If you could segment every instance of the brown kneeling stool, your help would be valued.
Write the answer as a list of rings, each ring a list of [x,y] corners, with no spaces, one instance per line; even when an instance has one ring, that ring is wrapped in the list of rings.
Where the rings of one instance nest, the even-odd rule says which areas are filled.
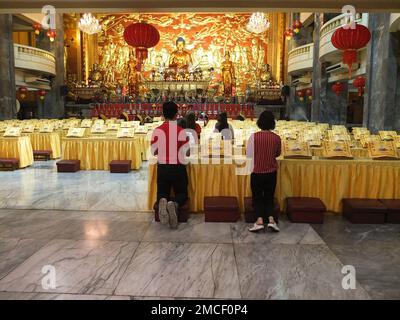
[[[246,197],[244,198],[245,216],[245,222],[248,223],[252,223],[256,222],[257,218],[254,208],[253,209],[252,197]],[[280,222],[279,221],[279,219],[280,209],[279,204],[276,198],[274,198],[274,206],[272,214],[276,223]]]
[[[236,222],[240,217],[239,206],[238,201],[236,197],[217,196],[215,197],[205,197],[204,202],[205,222]]]
[[[348,220],[353,223],[358,224],[381,224],[385,222],[387,210],[386,206],[378,200],[374,199],[353,199],[350,198],[346,199],[342,199],[343,209],[343,216]]]
[[[61,160],[56,163],[58,172],[76,172],[80,170],[80,160]]]
[[[110,167],[110,172],[113,173],[129,173],[131,169],[131,165],[132,161],[130,160],[112,160],[109,165]]]
[[[326,208],[323,202],[319,198],[307,197],[287,197],[286,200],[286,213],[290,221],[296,223],[322,224],[324,219],[324,213],[326,212]]]
[[[19,160],[15,158],[1,158],[0,161],[0,171],[13,171],[18,169],[19,167]]]
[[[34,150],[33,152],[34,160],[39,160],[46,161],[50,160],[51,152],[51,150]]]
[[[386,219],[386,223],[399,224],[400,224],[400,199],[380,199],[380,200],[387,209]]]
[[[187,222],[188,218],[189,210],[189,198],[184,205],[179,207],[178,208],[177,217],[178,215],[178,221],[179,223],[183,223]],[[155,202],[153,207],[155,214],[155,221],[158,222],[160,221],[158,212],[159,210],[158,206],[158,202]],[[171,199],[171,201],[174,201],[174,199]]]

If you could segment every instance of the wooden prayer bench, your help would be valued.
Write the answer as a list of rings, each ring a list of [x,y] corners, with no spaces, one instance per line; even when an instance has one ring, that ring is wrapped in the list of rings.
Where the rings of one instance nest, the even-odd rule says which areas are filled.
[[[248,223],[255,223],[258,218],[256,215],[254,208],[253,209],[252,197],[245,197],[244,200],[244,204],[245,210],[244,215],[245,213],[245,222]],[[276,223],[280,222],[279,221],[280,208],[277,200],[275,197],[274,202],[274,206],[272,214]]]
[[[131,169],[131,165],[132,161],[130,160],[112,160],[109,164],[111,173],[129,173]]]
[[[205,222],[236,222],[239,220],[240,216],[239,206],[238,202],[237,197],[221,196],[216,196],[214,197],[205,197],[204,202]]]
[[[183,223],[187,222],[189,213],[189,198],[186,203],[183,206],[179,207],[177,212],[178,220],[179,223]],[[155,202],[153,207],[155,214],[155,221],[158,222],[160,221],[159,217],[159,213],[158,202]],[[174,201],[174,199],[171,199],[171,201]]]
[[[13,171],[18,169],[19,167],[19,159],[13,158],[1,158],[0,161],[0,171]]]
[[[50,160],[51,152],[51,150],[34,150],[33,152],[34,160],[37,161],[37,160],[42,161],[46,161]]]
[[[385,223],[386,218],[387,208],[382,202],[376,199],[349,198],[345,198],[347,199],[342,199],[343,209],[343,216],[352,223],[357,224],[381,224]]]
[[[322,201],[318,198],[308,197],[287,197],[286,200],[286,214],[290,221],[294,223],[303,223],[318,224],[322,224],[324,219],[324,215],[326,211],[326,207]]]
[[[56,163],[58,172],[76,172],[80,170],[80,160],[61,160]]]
[[[387,209],[386,219],[386,223],[399,224],[400,224],[400,199],[380,199],[380,201]]]

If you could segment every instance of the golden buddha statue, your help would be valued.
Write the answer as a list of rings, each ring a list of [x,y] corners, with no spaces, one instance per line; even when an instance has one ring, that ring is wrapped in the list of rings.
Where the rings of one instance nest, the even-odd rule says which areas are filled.
[[[235,84],[236,80],[235,75],[235,71],[233,63],[230,60],[230,56],[229,52],[226,52],[225,56],[225,60],[224,60],[221,65],[222,77],[224,92],[225,97],[226,96],[230,96],[232,95],[233,87]]]
[[[176,41],[176,45],[177,49],[171,53],[169,61],[169,67],[178,69],[183,69],[188,70],[190,64],[192,64],[192,60],[191,55],[188,51],[185,50],[185,40],[181,37],[179,37]]]

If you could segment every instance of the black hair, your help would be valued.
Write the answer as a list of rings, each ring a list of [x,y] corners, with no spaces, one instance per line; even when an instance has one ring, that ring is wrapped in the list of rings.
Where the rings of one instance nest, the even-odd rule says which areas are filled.
[[[262,130],[271,130],[275,129],[275,119],[273,113],[270,111],[264,110],[260,115],[257,121],[257,126]]]
[[[216,125],[216,129],[220,132],[224,129],[230,128],[229,127],[227,117],[227,113],[225,112],[221,112],[218,117],[217,121],[218,121]]]
[[[169,102],[165,102],[163,105],[163,115],[166,120],[173,120],[176,115],[178,112],[178,107],[175,102],[170,101]]]
[[[187,128],[195,130],[196,121],[196,117],[194,113],[195,112],[188,112],[186,115],[186,120]]]
[[[177,121],[177,125],[182,128],[185,129],[187,128],[187,122],[185,118],[179,118]]]

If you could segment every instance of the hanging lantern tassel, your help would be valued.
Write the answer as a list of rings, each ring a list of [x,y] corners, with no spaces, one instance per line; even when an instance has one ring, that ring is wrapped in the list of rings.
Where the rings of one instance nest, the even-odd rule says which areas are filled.
[[[37,35],[39,35],[41,30],[41,24],[36,23],[33,25],[34,33]]]
[[[46,95],[46,91],[45,90],[41,90],[38,92],[40,100],[44,101],[42,100],[44,100]]]
[[[293,24],[293,32],[297,34],[298,32],[299,34],[300,30],[302,27],[303,26],[300,20],[296,20]]]
[[[349,69],[349,80],[352,76],[352,66],[357,60],[357,50],[361,49],[367,45],[371,38],[371,34],[368,28],[364,26],[359,24],[355,24],[355,29],[350,28],[346,29],[341,27],[336,30],[332,36],[331,41],[334,47],[338,49],[343,51],[343,63],[347,64]]]
[[[341,96],[340,95],[344,90],[344,85],[342,83],[338,82],[333,85],[332,86],[332,90],[337,96]]]
[[[297,95],[300,101],[304,101],[305,91],[303,90],[298,90],[297,93]]]
[[[286,30],[284,33],[284,37],[285,35],[286,40],[288,40],[288,41],[292,39],[293,35],[293,30],[291,29]]]
[[[312,89],[310,88],[309,87],[306,91],[306,95],[309,100],[312,100]]]
[[[25,99],[25,98],[27,94],[27,87],[21,86],[23,87],[20,87],[18,91],[19,91],[19,95],[22,100]]]
[[[353,86],[357,88],[358,90],[358,95],[361,97],[363,95],[366,82],[366,79],[364,77],[360,76],[353,80]]]
[[[49,37],[50,42],[54,42],[55,40],[56,35],[56,31],[54,30],[50,30],[47,32],[47,36]]]

